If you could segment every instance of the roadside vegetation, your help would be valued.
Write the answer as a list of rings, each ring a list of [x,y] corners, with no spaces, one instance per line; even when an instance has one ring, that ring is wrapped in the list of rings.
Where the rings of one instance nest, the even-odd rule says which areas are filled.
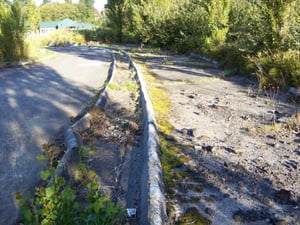
[[[220,67],[225,69],[225,75],[242,74],[251,75],[257,78],[262,92],[269,87],[275,87],[281,90],[291,86],[300,87],[300,0],[242,0],[238,1],[226,0],[108,0],[104,14],[96,14],[93,8],[93,1],[81,1],[76,5],[69,2],[63,3],[53,3],[46,1],[39,7],[30,0],[20,2],[16,0],[12,2],[0,0],[0,62],[11,62],[41,57],[40,47],[51,45],[54,41],[57,46],[73,42],[79,44],[84,44],[90,41],[101,43],[129,43],[138,44],[141,48],[145,46],[152,46],[161,49],[167,49],[175,53],[190,54],[196,58],[206,56],[218,61]],[[97,216],[101,210],[111,219],[117,215],[121,215],[118,207],[110,203],[108,199],[99,192],[99,185],[95,183],[96,178],[94,174],[85,174],[85,168],[82,164],[82,178],[90,180],[73,181],[67,181],[63,178],[59,177],[52,179],[54,170],[52,166],[47,170],[42,172],[41,177],[49,186],[37,189],[35,199],[19,197],[23,218],[25,224],[47,224],[51,223],[60,224],[60,220],[70,219],[69,224],[82,224],[82,219],[92,220],[92,224],[103,224]],[[175,176],[185,176],[179,173],[171,173],[172,169],[183,163],[185,159],[176,157],[181,148],[167,141],[173,129],[167,119],[169,112],[169,105],[168,94],[162,90],[163,84],[155,82],[155,77],[148,76],[149,82],[157,83],[149,90],[158,116],[157,120],[161,135],[162,162],[165,181],[169,190],[168,194],[172,196],[172,188]],[[58,32],[46,37],[35,37],[39,22],[60,20],[68,18],[81,22],[91,22],[96,24],[100,27],[95,30]],[[79,193],[73,189],[79,186],[85,186],[85,199],[79,199],[75,196]],[[78,205],[78,200],[86,205],[82,207]],[[111,84],[110,88],[120,88]],[[126,88],[133,88],[129,84]],[[89,220],[84,223],[91,224]]]
[[[38,29],[39,27],[39,23],[43,21],[59,21],[67,18],[72,19],[78,22],[92,23],[99,26],[101,14],[93,8],[94,1],[83,1],[81,0],[76,4],[68,2],[64,3],[53,3],[46,1],[40,6],[36,6],[33,0],[20,1],[18,0],[11,1],[0,0],[0,61],[5,63],[16,62],[24,60],[32,60],[43,56],[40,51],[41,47],[54,43],[59,46],[71,43],[82,44],[86,43],[84,36],[77,31],[60,31],[53,33],[49,36],[39,35]]]
[[[110,32],[114,34],[114,40],[125,43],[129,41],[143,45],[147,44],[171,50],[178,53],[195,53],[216,59],[222,68],[226,69],[229,74],[242,74],[255,75],[259,80],[261,86],[277,86],[284,88],[291,86],[299,87],[300,81],[300,0],[294,0],[285,1],[279,0],[243,0],[239,1],[225,0],[220,1],[216,0],[156,0],[150,1],[124,0],[120,1],[109,0],[107,6],[108,27],[113,28]]]
[[[125,212],[116,204],[110,201],[110,198],[101,191],[100,179],[94,171],[88,169],[86,165],[85,160],[89,153],[90,149],[81,145],[77,150],[79,157],[79,163],[73,177],[65,176],[58,176],[56,173],[57,157],[61,150],[59,146],[53,145],[44,145],[46,155],[38,156],[38,160],[42,163],[47,163],[50,158],[49,168],[40,172],[40,176],[43,181],[42,185],[35,188],[35,193],[33,199],[31,196],[25,197],[17,193],[17,197],[22,215],[21,222],[27,225],[43,225],[53,224],[62,225],[89,224],[94,225],[99,224],[125,224]]]
[[[220,66],[227,71],[227,75],[236,74],[254,75],[260,83],[260,87],[267,86],[278,86],[282,89],[290,86],[299,87],[300,80],[300,0],[291,0],[287,1],[277,0],[243,0],[239,1],[225,0],[220,1],[214,0],[132,0],[108,0],[105,11],[100,14],[93,9],[93,1],[81,1],[77,4],[67,3],[53,3],[46,1],[39,7],[30,0],[20,3],[16,0],[11,3],[1,0],[0,21],[0,37],[2,45],[0,47],[0,61],[6,61],[17,60],[28,55],[31,51],[26,51],[25,34],[28,30],[36,33],[39,21],[57,21],[65,18],[69,18],[81,22],[91,22],[98,25],[99,29],[80,31],[86,41],[95,41],[101,43],[134,43],[142,46],[149,45],[170,50],[176,53],[186,53],[210,57],[218,61]]]

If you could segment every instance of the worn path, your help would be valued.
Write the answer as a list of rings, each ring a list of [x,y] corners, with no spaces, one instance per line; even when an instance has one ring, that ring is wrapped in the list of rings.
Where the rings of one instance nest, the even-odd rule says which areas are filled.
[[[56,57],[45,61],[41,64],[15,68],[0,69],[0,110],[1,114],[0,127],[0,225],[9,225],[14,224],[18,215],[15,198],[15,192],[19,191],[23,193],[29,191],[33,191],[34,186],[39,182],[39,172],[43,167],[37,162],[36,157],[41,154],[42,150],[41,145],[47,142],[65,126],[69,124],[69,118],[77,115],[92,99],[96,92],[102,85],[107,77],[107,73],[111,59],[108,50],[98,49],[90,49],[86,47],[68,47],[70,48],[51,49],[59,53]]]
[[[300,224],[300,176],[299,105],[292,101],[292,97],[275,87],[265,90],[261,95],[258,91],[256,82],[243,76],[225,76],[224,71],[214,69],[215,65],[200,58],[170,55],[157,55],[141,51],[134,51],[135,57],[145,62],[153,77],[148,79],[148,86],[156,88],[167,94],[170,105],[170,109],[167,120],[173,128],[171,133],[161,133],[161,141],[165,146],[163,154],[167,155],[171,160],[167,161],[165,155],[163,163],[170,162],[169,167],[165,166],[166,191],[168,212],[168,224],[188,224],[235,225]]]

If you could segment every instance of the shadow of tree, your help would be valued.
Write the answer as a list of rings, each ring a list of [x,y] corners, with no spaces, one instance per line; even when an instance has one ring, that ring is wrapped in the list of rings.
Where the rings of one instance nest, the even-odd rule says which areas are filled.
[[[52,139],[67,126],[70,124],[70,117],[74,117],[83,108],[90,102],[95,94],[96,87],[72,78],[61,73],[52,64],[50,67],[47,62],[44,64],[13,68],[0,69],[0,109],[1,113],[0,126],[0,203],[0,224],[14,224],[18,216],[17,203],[15,200],[15,194],[17,191],[23,193],[28,191],[32,193],[34,188],[39,182],[39,173],[44,167],[35,158],[43,152],[41,145],[48,142]],[[107,75],[108,62],[111,60],[109,55],[102,56],[100,51],[93,52],[89,51],[84,52],[79,48],[72,50],[65,50],[67,54],[75,54],[76,57],[84,57],[89,60],[98,60],[107,64],[103,69],[100,78],[92,78],[99,79],[99,84],[105,81]],[[92,76],[95,76],[96,70],[94,74],[85,74],[87,79]],[[64,57],[59,57],[55,60],[60,60],[63,64]],[[80,72],[85,72],[83,68]],[[64,65],[68,67],[73,65]]]

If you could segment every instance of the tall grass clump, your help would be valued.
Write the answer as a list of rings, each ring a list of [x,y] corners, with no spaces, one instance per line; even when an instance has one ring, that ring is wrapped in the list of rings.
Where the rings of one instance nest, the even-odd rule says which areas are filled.
[[[72,44],[81,45],[86,43],[84,35],[80,34],[79,32],[75,31],[58,30],[46,36],[42,37],[41,38],[41,42],[42,46],[47,46],[51,45],[51,43],[55,45],[56,46],[62,46],[68,44]]]
[[[300,57],[299,52],[290,50],[291,51],[280,52],[272,54],[258,54],[258,56],[250,58],[249,59],[257,68],[256,74],[258,78],[261,87],[266,86],[277,86],[283,88],[287,88],[285,87],[292,86],[299,87],[300,83]]]
[[[21,9],[19,1],[16,0],[12,3],[8,3],[5,1],[0,1],[0,61],[8,62],[15,61],[19,60],[25,56],[24,47],[24,37],[25,33],[24,24],[24,20],[21,13]]]

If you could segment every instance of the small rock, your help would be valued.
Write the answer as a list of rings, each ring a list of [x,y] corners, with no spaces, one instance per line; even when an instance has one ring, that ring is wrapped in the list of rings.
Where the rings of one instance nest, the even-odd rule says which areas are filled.
[[[267,138],[275,140],[276,139],[276,135],[273,134],[269,135],[271,134],[267,135]]]
[[[172,142],[176,141],[176,138],[172,135],[168,135],[166,138],[167,141],[172,141]]]
[[[292,121],[287,117],[280,117],[282,118],[278,118],[276,121],[276,122],[286,124],[288,124]]]
[[[205,208],[205,213],[210,216],[214,213],[213,212],[210,208]]]
[[[203,149],[203,147],[201,146],[194,146],[194,150],[197,151],[199,151]]]
[[[298,89],[293,87],[291,87],[288,92],[290,94],[296,96],[299,94],[298,91]]]
[[[202,146],[202,149],[208,152],[212,152],[213,146]]]
[[[183,128],[181,131],[183,135],[185,135],[193,137],[194,136],[193,131],[193,129],[191,129]]]
[[[275,146],[276,149],[279,149],[280,148],[280,144],[276,143]]]
[[[210,104],[212,105],[208,105],[208,107],[214,109],[218,107],[214,104]]]
[[[271,147],[275,147],[275,144],[273,143],[266,143],[267,145]]]
[[[276,200],[279,200],[277,201],[283,204],[287,204],[290,203],[292,196],[292,195],[291,191],[283,189],[280,189],[276,194],[275,192],[275,196]]]

